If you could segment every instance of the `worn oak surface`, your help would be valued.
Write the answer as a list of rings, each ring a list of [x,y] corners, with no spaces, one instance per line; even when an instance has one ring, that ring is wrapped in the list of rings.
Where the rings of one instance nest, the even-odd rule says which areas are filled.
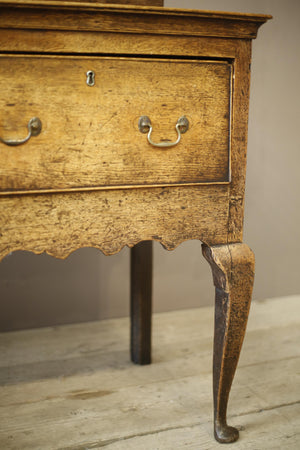
[[[83,33],[78,30],[42,30],[37,29],[31,30],[21,29],[17,31],[13,29],[0,29],[0,41],[1,49],[6,52],[42,52],[69,53],[91,55],[109,54],[114,55],[132,55],[167,56],[178,57],[211,58],[234,59],[238,57],[239,51],[240,41],[233,38],[227,38],[223,40],[202,36],[201,39],[195,36],[179,35],[170,36],[166,35],[162,39],[160,34],[147,35],[147,39],[141,34],[133,33],[121,34],[116,30],[106,33],[87,31]]]
[[[83,246],[95,246],[110,254],[117,252],[125,245],[131,246],[142,240],[156,239],[171,250],[185,239],[200,239],[208,245],[242,241],[249,84],[249,66],[251,58],[251,41],[259,27],[269,16],[235,14],[143,7],[51,2],[0,2],[1,15],[0,32],[0,51],[7,53],[2,60],[3,80],[10,78],[14,94],[5,85],[1,91],[5,102],[0,122],[6,138],[23,137],[30,114],[44,115],[42,133],[21,147],[9,148],[1,145],[2,165],[1,185],[17,194],[30,187],[32,194],[23,198],[16,196],[1,198],[0,235],[0,253],[2,258],[10,251],[25,249],[38,253],[46,251],[56,257],[65,257],[72,251]],[[191,128],[183,137],[178,147],[166,152],[151,148],[146,139],[135,127],[140,114],[148,114],[153,122],[155,139],[174,139],[174,124],[183,112],[177,110],[179,101],[190,112]],[[85,86],[85,62],[94,62],[101,72],[94,89]],[[81,193],[37,195],[42,187],[45,192],[68,189],[82,189]],[[229,179],[228,162],[231,170],[230,185],[192,186],[198,182],[223,182]],[[233,74],[232,114],[228,115],[230,78],[229,66]],[[164,183],[179,185],[161,192],[157,186]],[[120,186],[128,188],[112,192],[103,188]],[[62,61],[68,77],[67,83],[60,69]],[[135,189],[142,184],[155,186],[150,189]],[[230,152],[228,154],[228,136],[229,126],[231,134]],[[77,74],[82,74],[82,89]],[[139,83],[133,84],[133,72]],[[99,130],[96,123],[106,125]],[[129,79],[127,89],[123,78]],[[23,69],[18,77],[20,62]],[[89,189],[103,189],[93,193]],[[183,56],[187,60],[177,63]],[[180,189],[181,182],[188,184]],[[97,143],[101,139],[101,151]],[[18,109],[18,119],[14,114]],[[18,101],[11,99],[15,95]]]
[[[95,0],[85,0],[85,3],[92,3],[113,4],[134,5],[151,6],[163,6],[163,0],[103,0],[99,1]],[[82,3],[82,1],[80,0],[56,0],[58,1],[66,3],[68,2],[72,3],[79,2],[77,3]],[[51,3],[51,0],[44,0],[46,3],[46,1],[50,1]]]
[[[167,35],[179,35],[225,37],[251,39],[256,37],[258,28],[272,16],[261,15],[192,10],[122,5],[109,5],[86,3],[78,3],[47,1],[30,1],[26,3],[22,0],[15,0],[10,2],[0,0],[1,12],[0,28],[19,28],[40,29],[42,23],[44,29],[93,31],[109,32],[116,31],[126,33],[141,33]]]
[[[214,415],[215,438],[220,442],[228,443],[236,441],[240,435],[237,429],[227,425],[227,407],[231,386],[239,358],[245,333],[250,306],[254,279],[254,255],[250,248],[244,243],[209,247],[202,245],[203,254],[211,266],[215,288],[215,321],[214,344],[213,373]]]
[[[33,450],[103,448],[122,450],[221,449],[220,445],[213,440],[212,423],[213,414],[211,380],[214,311],[211,307],[153,315],[153,364],[148,366],[137,366],[129,363],[129,319],[121,319],[67,326],[1,334],[0,345],[0,421],[0,439],[2,447],[8,450],[28,449]],[[298,450],[300,444],[299,349],[300,330],[299,321],[300,296],[253,302],[244,345],[230,400],[230,422],[242,430],[240,440],[234,444],[234,449]]]
[[[0,121],[0,136],[5,139],[19,139],[27,135],[27,123],[33,117],[39,117],[42,123],[42,131],[39,136],[31,138],[26,144],[13,148],[0,144],[0,190],[7,192],[34,190],[55,190],[132,185],[162,185],[209,182],[230,182],[229,165],[231,81],[231,65],[226,62],[210,62],[121,58],[2,56],[0,60],[0,109],[5,112]],[[180,116],[186,116],[190,123],[188,131],[183,135],[179,144],[171,148],[162,149],[151,146],[147,140],[147,135],[141,133],[138,128],[139,117],[148,115],[153,125],[152,138],[154,142],[176,141],[177,135],[175,126]],[[86,83],[86,73],[92,69],[95,74],[95,86],[89,87]]]
[[[157,240],[170,250],[186,240],[199,238],[208,244],[215,242],[226,242],[228,222],[228,186],[175,187],[171,188],[137,189],[86,192],[67,194],[7,196],[0,199],[1,213],[0,259],[14,250],[28,250],[37,253],[46,252],[58,258],[65,258],[73,251],[82,247],[95,247],[100,249],[106,254],[114,254],[121,250],[125,245],[132,246],[143,240]]]
[[[132,247],[143,241],[157,240],[170,251],[186,239],[197,239],[209,246],[213,256],[210,262],[223,269],[221,285],[217,284],[217,296],[214,371],[215,413],[215,436],[222,442],[234,441],[239,433],[226,425],[227,401],[244,334],[252,286],[253,272],[250,254],[242,240],[251,49],[251,39],[256,37],[257,28],[270,17],[263,16],[143,7],[54,2],[0,2],[1,108],[0,129],[1,139],[20,139],[29,119],[38,116],[44,125],[41,134],[20,147],[0,146],[0,158],[2,195],[0,199],[0,259],[11,251],[28,250],[64,258],[78,248],[88,246],[99,248],[107,255],[116,253],[125,245]],[[149,116],[153,124],[154,142],[174,141],[176,136],[170,134],[180,116],[186,115],[192,124],[177,147],[163,150],[150,146],[136,127],[141,115]],[[149,309],[144,314],[139,307],[142,276],[138,273],[132,300],[135,309],[133,331],[144,320],[150,328]],[[94,391],[74,390],[69,393],[73,401],[94,397]],[[81,412],[78,417],[82,436],[86,431],[82,421],[97,425],[93,412],[83,419]],[[95,70],[95,88],[86,86],[85,75],[88,70]],[[113,391],[104,389],[96,392],[96,398],[109,396]],[[99,445],[114,443],[113,433],[106,436]],[[134,421],[133,434],[142,429],[139,419]],[[96,448],[99,443],[90,441],[86,445]],[[149,280],[149,263],[145,276]],[[133,345],[139,353],[142,346]],[[100,423],[106,429],[106,418]],[[150,360],[149,347],[146,360]]]

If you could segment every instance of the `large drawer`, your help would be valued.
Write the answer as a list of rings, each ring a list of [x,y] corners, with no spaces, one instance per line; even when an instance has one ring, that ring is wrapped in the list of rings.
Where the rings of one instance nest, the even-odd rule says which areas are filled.
[[[232,73],[230,63],[225,61],[209,61],[166,59],[57,56],[3,55],[0,59],[0,137],[5,140],[20,139],[26,136],[28,121],[37,116],[42,122],[42,132],[21,145],[12,147],[0,141],[0,192],[7,193],[34,191],[95,189],[140,186],[155,186],[208,183],[226,183],[230,181],[230,129]],[[189,122],[189,128],[177,145],[167,148],[154,147],[147,141],[147,135],[140,132],[138,123],[140,116],[149,116],[153,127],[152,139],[155,143],[177,141],[175,126],[180,116],[186,116]],[[94,71],[94,87],[87,84],[87,71]]]

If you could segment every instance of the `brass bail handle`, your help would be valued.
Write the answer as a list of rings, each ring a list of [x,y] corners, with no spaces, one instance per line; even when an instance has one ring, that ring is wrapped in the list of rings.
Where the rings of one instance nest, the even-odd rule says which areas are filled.
[[[28,127],[28,134],[24,139],[18,140],[14,140],[8,139],[10,140],[4,140],[4,139],[0,137],[0,141],[5,144],[9,146],[16,146],[21,145],[27,142],[31,137],[32,136],[36,136],[40,134],[42,128],[42,124],[40,119],[36,117],[33,118],[29,120],[27,127]]]
[[[151,121],[148,116],[140,116],[138,124],[139,130],[143,133],[148,133],[147,137],[149,143],[153,146],[161,148],[165,148],[174,146],[179,143],[181,139],[181,135],[187,131],[189,127],[189,123],[188,119],[184,116],[180,117],[177,122],[175,128],[177,132],[177,137],[176,141],[172,142],[164,142],[156,143],[152,141],[151,136],[153,128],[152,127]]]

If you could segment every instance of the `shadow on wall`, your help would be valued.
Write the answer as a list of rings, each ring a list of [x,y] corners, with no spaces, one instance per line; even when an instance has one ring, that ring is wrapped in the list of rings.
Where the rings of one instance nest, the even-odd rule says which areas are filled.
[[[130,277],[130,249],[124,248],[119,254],[106,257],[98,249],[84,248],[74,252],[65,260],[58,260],[45,254],[35,255],[29,252],[16,252],[5,258],[0,265],[0,288],[1,308],[0,331],[7,331],[90,321],[129,315]],[[160,244],[154,243],[153,305],[156,312],[187,308],[212,304],[214,295],[211,276],[209,267],[202,257],[200,241],[182,243],[176,250],[169,252],[163,249]]]
[[[119,257],[113,255],[111,263],[107,264],[106,259],[97,249],[86,248],[73,253],[65,260],[57,260],[45,254],[37,255],[27,252],[17,252],[4,259],[1,264],[0,278],[1,306],[2,310],[0,322],[0,329],[3,331],[88,321],[104,318],[117,312],[122,316],[128,311],[121,308],[120,302],[125,304],[123,296],[127,298],[128,284],[122,282],[123,286],[122,293],[119,281],[122,263],[126,256],[126,251],[120,252]],[[111,310],[107,312],[108,306],[105,302],[100,300],[108,298],[109,285],[113,286],[112,293],[114,300]],[[117,260],[117,264],[111,264]]]

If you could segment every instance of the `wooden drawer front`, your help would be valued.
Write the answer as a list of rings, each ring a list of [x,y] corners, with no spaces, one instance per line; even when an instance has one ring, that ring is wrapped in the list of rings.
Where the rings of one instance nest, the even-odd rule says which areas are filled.
[[[230,123],[231,65],[224,61],[203,61],[155,59],[62,57],[46,56],[0,56],[0,88],[1,92],[0,109],[0,135],[2,139],[19,139],[26,136],[28,120],[38,116],[42,123],[42,133],[19,146],[9,147],[0,141],[0,191],[8,193],[37,190],[53,190],[90,189],[108,187],[212,183],[228,183],[230,175]],[[177,136],[175,125],[180,116],[186,116],[191,124],[178,145],[166,149],[156,148],[148,143],[146,134],[142,134],[138,128],[139,116],[148,115],[153,125],[152,140],[158,142],[166,140],[175,141]],[[86,73],[90,70],[95,72],[95,84],[92,88],[86,84]]]

